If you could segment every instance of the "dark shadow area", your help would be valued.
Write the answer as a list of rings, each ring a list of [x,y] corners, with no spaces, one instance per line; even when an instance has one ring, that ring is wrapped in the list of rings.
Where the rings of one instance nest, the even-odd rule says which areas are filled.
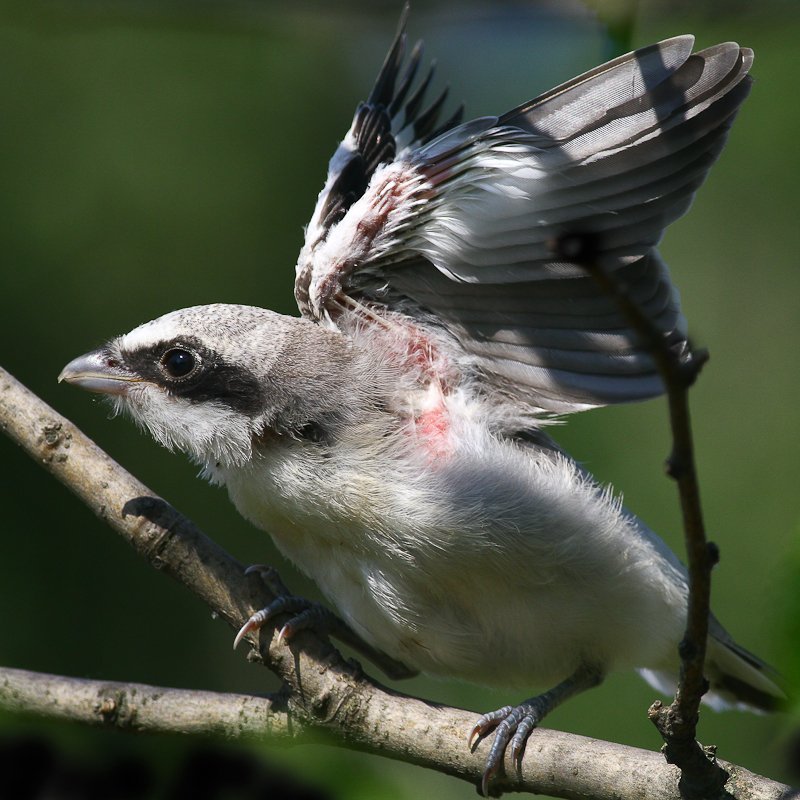
[[[293,800],[327,800],[331,795],[304,784],[302,780],[272,768],[247,752],[210,744],[202,744],[191,748],[165,772],[157,770],[145,757],[134,755],[118,755],[111,757],[99,754],[76,757],[43,736],[30,735],[0,739],[0,800],[149,800],[154,797],[169,800],[277,800],[284,797]]]

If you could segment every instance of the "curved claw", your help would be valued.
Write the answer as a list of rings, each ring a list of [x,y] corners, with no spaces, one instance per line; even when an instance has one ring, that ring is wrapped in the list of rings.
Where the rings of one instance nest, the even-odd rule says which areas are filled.
[[[479,724],[477,724],[472,728],[468,738],[468,747],[470,751],[474,750],[478,740],[483,734],[483,732]]]
[[[247,576],[254,574],[258,574],[260,578],[266,582],[268,582],[277,578],[277,572],[274,567],[262,564],[252,564],[244,569],[244,575]]]
[[[282,641],[287,641],[300,631],[313,627],[317,624],[325,625],[328,611],[323,608],[308,601],[301,601],[302,605],[298,603],[290,609],[300,611],[283,625],[279,633],[279,639]]]
[[[238,631],[233,642],[233,649],[235,650],[244,637],[251,632],[257,631],[264,625],[268,618],[267,609],[263,609],[253,614]]]
[[[489,786],[492,780],[499,772],[499,765],[487,765],[481,780],[481,792],[482,796],[487,797],[489,796]]]
[[[290,620],[282,627],[279,633],[279,641],[286,641],[293,636],[296,631],[308,625],[304,617],[308,612],[308,601],[289,595],[281,595],[266,607],[254,613],[241,628],[234,639],[234,650],[244,636],[263,627],[269,620],[280,614],[299,610],[303,612]],[[299,619],[301,625],[297,624]]]

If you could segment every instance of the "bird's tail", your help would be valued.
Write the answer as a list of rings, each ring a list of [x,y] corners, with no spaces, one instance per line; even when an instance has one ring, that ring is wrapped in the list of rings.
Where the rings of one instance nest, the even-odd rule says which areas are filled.
[[[705,670],[710,686],[709,691],[703,696],[703,702],[718,711],[734,709],[761,712],[778,711],[786,701],[786,695],[779,685],[777,672],[760,659],[736,643],[723,627],[711,616]],[[676,686],[674,674],[666,671],[641,669],[640,673],[645,680],[657,689],[668,695],[673,694]]]
[[[708,643],[706,672],[710,685],[710,690],[703,699],[709,705],[717,711],[733,708],[760,711],[776,711],[786,700],[786,695],[780,687],[776,671],[760,659],[736,643],[712,616]]]

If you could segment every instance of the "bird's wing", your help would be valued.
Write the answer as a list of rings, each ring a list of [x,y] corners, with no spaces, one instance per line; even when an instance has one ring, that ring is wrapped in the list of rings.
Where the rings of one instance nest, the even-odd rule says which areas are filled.
[[[561,413],[653,396],[663,390],[654,366],[616,305],[564,251],[575,241],[592,260],[611,272],[679,350],[685,349],[686,336],[677,293],[655,247],[667,225],[682,215],[720,152],[736,112],[749,91],[752,51],[727,42],[692,54],[693,37],[679,36],[619,57],[503,115],[436,127],[442,96],[423,113],[419,92],[407,99],[420,58],[417,46],[400,81],[406,35],[400,30],[368,101],[359,107],[352,128],[335,154],[298,262],[296,295],[303,314],[333,324],[341,310],[355,303],[393,308],[439,320],[459,341],[480,375],[536,410]]]

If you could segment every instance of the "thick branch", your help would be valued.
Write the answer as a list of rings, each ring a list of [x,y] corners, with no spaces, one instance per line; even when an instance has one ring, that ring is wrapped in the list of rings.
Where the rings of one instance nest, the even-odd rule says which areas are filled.
[[[158,568],[182,582],[236,629],[264,601],[257,578],[245,578],[241,565],[188,521],[114,462],[76,428],[0,368],[0,426]],[[392,693],[365,677],[358,666],[344,660],[329,643],[304,630],[287,645],[278,641],[275,632],[264,629],[262,650],[270,667],[286,682],[288,720],[330,731],[333,742],[429,767],[477,783],[485,766],[485,750],[469,751],[465,738],[475,721],[475,714]],[[568,798],[635,798],[678,800],[677,769],[666,764],[658,754],[540,728],[529,741],[521,768],[506,760],[506,778],[496,783],[498,789],[514,789]],[[107,683],[81,682],[58,694],[58,702],[49,702],[37,678],[16,670],[0,671],[0,707],[31,710],[54,716],[96,720],[98,699]],[[790,788],[731,766],[731,777],[726,788],[740,798],[778,798],[790,795]],[[284,716],[267,700],[261,734],[283,735]],[[215,696],[221,705],[215,713],[219,724],[243,703],[241,696]],[[129,710],[133,693],[171,693],[176,691],[114,685],[111,701],[122,692]],[[250,725],[224,729],[228,736],[253,732]],[[40,680],[61,682],[69,679],[45,677]],[[257,730],[258,711],[250,720]]]
[[[77,679],[4,668],[0,670],[0,708],[128,730],[177,733],[210,733],[232,738],[255,736],[273,739],[295,739],[302,732],[280,708],[282,699],[179,690],[135,684]],[[523,767],[522,778],[513,788],[578,800],[593,799],[644,798],[648,800],[679,800],[676,768],[668,765],[657,753],[548,730],[539,730],[527,747],[535,754]],[[484,766],[483,757],[467,757],[462,764],[453,753],[466,753],[462,733],[474,722],[474,715],[405,698],[409,708],[401,717],[379,701],[352,737],[336,737],[330,743],[360,748],[415,762],[456,775],[478,778]],[[784,800],[795,796],[790,788],[768,780],[729,764],[734,792],[740,800]],[[419,739],[431,740],[424,756],[418,750]],[[384,736],[391,735],[395,742],[385,742]]]
[[[142,684],[79,679],[0,667],[0,709],[139,732],[160,732],[190,734],[210,734],[233,738],[256,735],[274,738],[297,737],[300,726],[290,724],[285,708],[285,699],[278,695],[264,697],[155,687]]]

